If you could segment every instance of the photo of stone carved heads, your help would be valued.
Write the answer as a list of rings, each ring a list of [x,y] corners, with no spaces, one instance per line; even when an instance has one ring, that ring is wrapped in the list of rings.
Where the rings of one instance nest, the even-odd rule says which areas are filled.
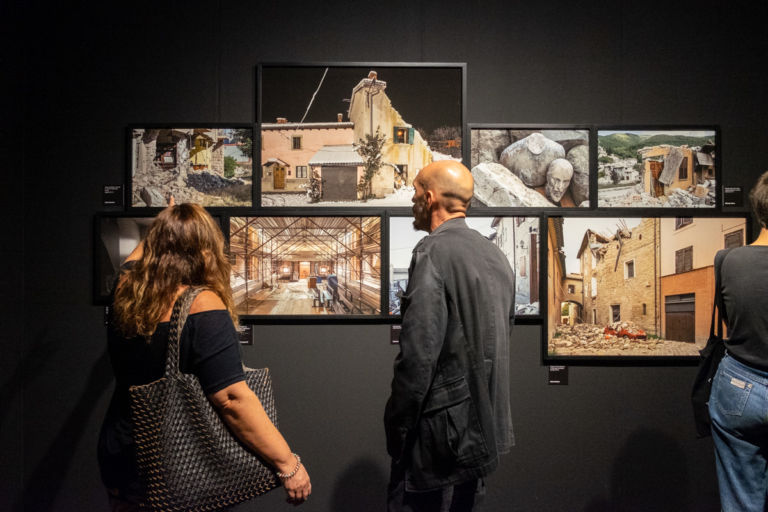
[[[746,217],[645,217],[639,218],[601,217],[550,217],[547,222],[548,288],[546,344],[548,357],[698,357],[708,338],[714,295],[714,257],[718,250],[746,244],[748,231]]]
[[[372,64],[364,66],[265,65],[259,67],[259,118],[261,128],[260,175],[261,207],[339,206],[410,206],[413,193],[413,180],[422,168],[434,161],[444,159],[462,160],[463,66],[452,65],[394,66]]]
[[[357,316],[381,315],[381,217],[351,217],[289,217],[230,217],[229,240],[233,296],[237,313],[243,317],[276,316],[311,316],[315,317],[344,315]]]
[[[664,129],[660,130],[599,130],[597,135],[598,145],[598,207],[632,207],[711,208],[716,206],[716,184],[717,133],[715,129],[702,130]]]
[[[515,273],[515,312],[517,318],[536,317],[540,314],[539,297],[540,293],[539,252],[539,242],[540,220],[538,216],[532,217],[495,216],[491,217],[466,217],[467,226],[477,231],[497,245],[507,257]],[[389,315],[400,315],[400,299],[407,287],[408,273],[412,252],[418,241],[427,236],[426,232],[413,230],[413,217],[390,217],[389,222]]]
[[[522,129],[502,126],[488,127],[481,125],[470,125],[471,141],[470,157],[471,169],[475,182],[475,196],[472,203],[479,206],[558,208],[556,207],[589,207],[590,171],[590,130],[586,129]]]
[[[100,216],[95,219],[94,256],[94,302],[98,304],[108,304],[114,285],[119,273],[120,265],[144,237],[155,217],[140,217]]]
[[[161,128],[137,127],[130,128],[130,161],[131,207],[166,207],[171,194],[177,203],[194,202],[206,207],[253,207],[252,150],[253,128],[249,126],[218,128],[211,127]]]

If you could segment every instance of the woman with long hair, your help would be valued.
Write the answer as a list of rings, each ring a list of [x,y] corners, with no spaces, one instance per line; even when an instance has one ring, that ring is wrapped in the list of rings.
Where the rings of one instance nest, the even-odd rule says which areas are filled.
[[[221,229],[203,207],[193,204],[172,204],[156,217],[143,242],[126,258],[115,292],[108,329],[108,346],[116,381],[115,390],[99,438],[99,464],[113,510],[135,510],[144,500],[136,465],[128,387],[150,383],[163,376],[171,313],[176,299],[189,287],[204,287],[191,305],[190,313],[180,338],[180,367],[182,372],[196,374],[204,391],[225,423],[238,439],[276,469],[290,502],[297,504],[305,501],[311,492],[310,479],[298,456],[293,453],[280,433],[271,422],[258,398],[245,383],[236,326],[237,322],[230,285],[230,266]]]

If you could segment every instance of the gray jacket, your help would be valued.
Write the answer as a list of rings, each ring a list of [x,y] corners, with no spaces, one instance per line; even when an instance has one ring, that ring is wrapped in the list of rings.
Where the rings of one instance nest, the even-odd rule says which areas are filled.
[[[477,232],[468,228],[463,217],[443,223],[415,246],[409,272],[409,282],[401,303],[402,329],[400,336],[400,352],[395,360],[391,396],[384,411],[388,454],[405,470],[407,490],[428,490],[484,476],[496,468],[499,454],[507,452],[513,443],[512,426],[509,399],[509,343],[514,317],[514,274],[505,256],[494,244]]]

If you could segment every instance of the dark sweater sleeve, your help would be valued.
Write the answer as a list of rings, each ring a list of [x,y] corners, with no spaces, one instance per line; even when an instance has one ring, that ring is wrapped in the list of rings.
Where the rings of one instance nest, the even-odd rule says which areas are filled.
[[[189,354],[182,358],[191,363],[190,371],[197,376],[205,394],[211,394],[245,378],[241,357],[239,340],[230,316],[226,310],[213,310],[190,315],[187,321],[187,326],[189,330]]]

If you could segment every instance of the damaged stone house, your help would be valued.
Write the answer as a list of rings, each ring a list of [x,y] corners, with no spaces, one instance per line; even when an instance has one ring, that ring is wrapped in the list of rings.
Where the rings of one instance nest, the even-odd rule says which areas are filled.
[[[659,335],[661,328],[658,316],[659,311],[660,283],[657,276],[660,262],[660,220],[656,218],[643,218],[639,225],[631,229],[618,225],[615,236],[605,237],[590,230],[586,231],[578,255],[583,278],[583,310],[582,321],[599,325],[605,325],[621,321],[629,321],[650,335]]]
[[[662,250],[660,272],[660,280],[663,311],[661,318],[661,328],[665,338],[695,343],[702,349],[708,338],[714,292],[714,259],[716,252],[720,249],[745,245],[746,223],[744,219],[734,218],[678,217],[659,219]]]
[[[223,176],[224,172],[224,154],[223,147],[228,138],[224,131],[219,129],[187,128],[172,128],[168,129],[133,129],[131,139],[132,163],[132,171],[134,175],[150,173],[158,169],[179,171],[183,174],[191,170],[207,170]]]
[[[664,144],[637,150],[643,163],[643,175],[644,191],[653,197],[660,197],[669,195],[675,189],[686,189],[694,188],[694,193],[698,196],[704,196],[708,191],[706,187],[696,187],[702,185],[707,181],[715,178],[715,144],[707,144],[697,149],[686,146],[675,146]]]
[[[570,273],[563,278],[563,289],[561,311],[561,324],[572,325],[582,322],[583,310],[583,275]]]

